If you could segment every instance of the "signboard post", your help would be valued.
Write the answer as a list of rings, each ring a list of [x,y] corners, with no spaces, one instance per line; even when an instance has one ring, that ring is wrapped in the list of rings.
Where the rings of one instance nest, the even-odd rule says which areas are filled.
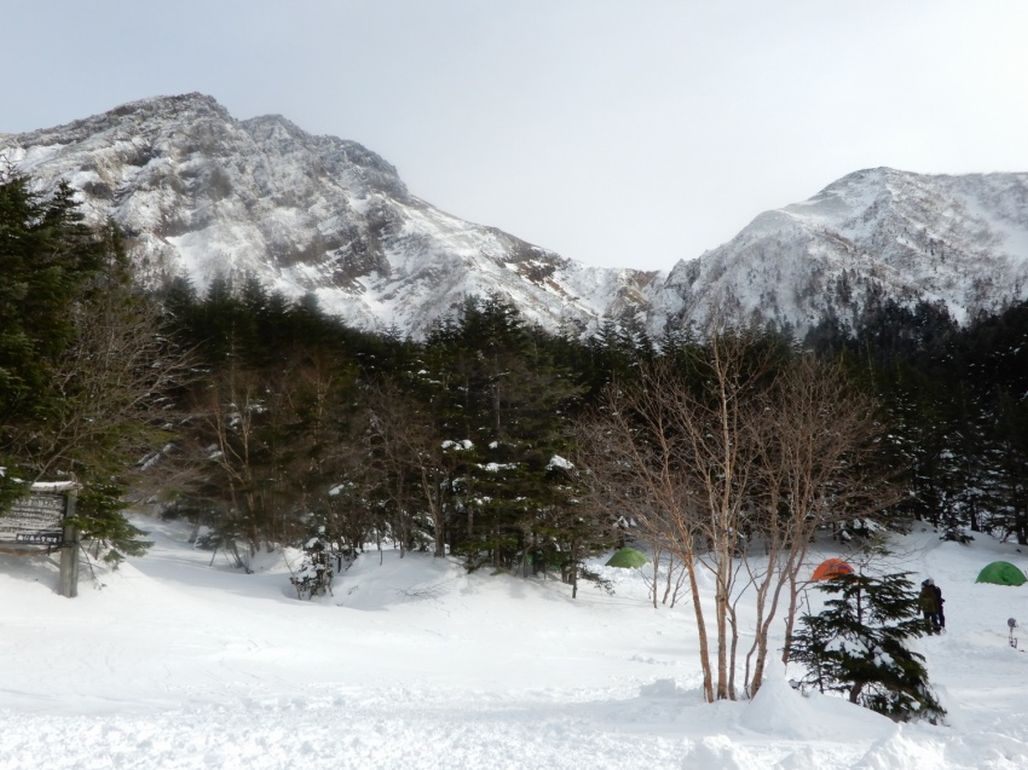
[[[0,543],[11,544],[16,552],[31,552],[46,549],[59,548],[61,552],[58,591],[62,596],[73,597],[77,596],[79,556],[79,534],[76,528],[68,523],[75,511],[76,486],[73,482],[33,483],[28,495],[15,501],[8,512],[0,516]]]
[[[63,544],[61,552],[58,592],[63,596],[73,598],[77,596],[77,590],[79,567],[79,535],[77,527],[67,523],[75,514],[76,495],[74,490],[69,490],[66,495],[65,519],[63,529]]]

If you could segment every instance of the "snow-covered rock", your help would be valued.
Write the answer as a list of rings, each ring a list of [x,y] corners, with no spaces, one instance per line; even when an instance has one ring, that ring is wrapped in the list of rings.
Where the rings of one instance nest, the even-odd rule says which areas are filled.
[[[668,277],[654,325],[692,323],[701,328],[716,318],[788,324],[800,333],[827,316],[835,316],[844,327],[851,327],[869,301],[890,298],[910,307],[922,301],[944,305],[960,323],[982,310],[994,310],[1028,297],[1028,173],[1017,173],[953,176],[916,174],[885,168],[857,171],[835,182],[809,200],[760,214],[732,240],[696,259],[678,263]]]
[[[439,210],[409,192],[393,166],[358,143],[328,136],[312,136],[276,114],[238,121],[210,96],[190,94],[141,100],[65,126],[0,137],[0,155],[47,187],[64,178],[78,190],[93,222],[111,217],[126,230],[134,255],[154,281],[171,274],[187,274],[201,290],[218,274],[238,279],[248,274],[293,298],[312,291],[325,310],[358,327],[420,335],[470,296],[499,295],[514,303],[528,319],[550,329],[591,329],[603,315],[645,322],[657,338],[668,327],[693,325],[702,331],[712,320],[772,323],[802,333],[827,315],[850,327],[869,303],[891,298],[909,307],[921,301],[944,304],[959,321],[1028,297],[1028,173],[931,176],[881,168],[858,171],[835,182],[809,200],[760,214],[731,241],[662,273],[588,267],[491,227],[471,223]]]
[[[248,274],[293,298],[312,291],[326,310],[361,328],[422,334],[434,320],[446,316],[467,297],[496,294],[515,303],[528,319],[549,328],[593,326],[600,315],[631,313],[648,305],[648,294],[658,274],[587,267],[498,230],[459,219],[410,194],[392,165],[356,142],[309,134],[277,114],[238,121],[210,96],[195,94],[141,100],[68,125],[0,138],[0,155],[47,187],[64,178],[80,192],[88,218],[97,223],[111,217],[128,232],[133,254],[154,281],[166,275],[188,275],[201,290],[219,275],[239,279]]]

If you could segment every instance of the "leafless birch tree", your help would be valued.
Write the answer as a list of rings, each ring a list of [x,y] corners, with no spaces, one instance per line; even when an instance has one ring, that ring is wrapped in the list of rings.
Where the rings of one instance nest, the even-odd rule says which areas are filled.
[[[706,699],[736,698],[736,663],[740,632],[736,606],[742,594],[755,590],[757,613],[753,645],[747,655],[743,683],[745,695],[755,694],[763,678],[770,630],[785,592],[786,634],[791,633],[805,553],[816,530],[834,519],[864,515],[883,506],[883,484],[868,471],[868,456],[873,452],[874,421],[870,402],[847,383],[842,371],[799,355],[784,357],[781,350],[739,334],[714,336],[706,345],[689,350],[687,360],[674,369],[666,360],[644,370],[636,383],[611,386],[585,437],[593,495],[637,521],[649,540],[665,544],[686,569],[696,623]],[[708,571],[714,585],[713,628],[709,630],[697,569]]]
[[[758,593],[755,641],[747,657],[747,690],[754,694],[762,682],[770,627],[785,592],[785,639],[790,638],[796,618],[806,556],[817,531],[844,521],[875,516],[895,500],[899,490],[872,461],[879,445],[880,429],[873,400],[850,381],[839,363],[823,363],[808,355],[795,356],[773,387],[765,395],[764,419],[754,423],[752,441],[758,452],[757,469],[758,484],[753,529],[765,546],[766,561],[761,554],[762,575],[756,576],[752,560],[746,561]],[[752,676],[748,666],[753,659]],[[783,660],[788,656],[786,644]]]

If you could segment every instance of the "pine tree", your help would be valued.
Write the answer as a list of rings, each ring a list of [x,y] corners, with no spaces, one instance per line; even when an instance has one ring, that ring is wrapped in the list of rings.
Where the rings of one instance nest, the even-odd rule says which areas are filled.
[[[451,547],[463,554],[469,569],[489,564],[496,568],[533,570],[558,561],[562,567],[568,550],[568,540],[557,532],[556,522],[568,521],[557,509],[569,504],[568,484],[552,474],[549,465],[554,455],[568,456],[573,412],[584,389],[554,358],[547,335],[528,325],[510,303],[494,296],[486,301],[469,301],[456,321],[438,327],[426,345],[425,365],[434,388],[429,396],[438,419],[438,439],[466,446],[453,458],[451,494],[448,504],[452,513]]]
[[[63,184],[49,194],[34,193],[26,177],[0,175],[0,263],[5,271],[0,284],[0,468],[0,511],[15,491],[11,479],[74,478],[82,488],[76,519],[81,533],[114,561],[145,546],[123,516],[123,494],[142,473],[141,460],[166,443],[169,414],[165,397],[176,386],[185,362],[160,335],[157,315],[150,301],[138,290],[119,232],[113,225],[94,228],[85,226],[70,188]]]
[[[83,225],[70,189],[64,184],[48,197],[31,191],[29,178],[23,176],[0,174],[0,263],[4,271],[0,283],[0,427],[0,466],[16,464],[18,457],[3,457],[3,443],[11,441],[11,432],[20,422],[45,420],[52,405],[54,368],[76,337],[73,308],[102,266],[105,244]]]
[[[934,723],[946,714],[930,688],[923,655],[912,651],[906,645],[907,641],[925,635],[928,630],[919,616],[916,595],[906,573],[893,573],[879,578],[861,574],[842,575],[818,585],[820,590],[831,596],[820,613],[803,615],[800,629],[790,641],[790,660],[807,666],[807,671],[799,681],[799,688],[845,693],[849,700],[900,721],[924,718]]]

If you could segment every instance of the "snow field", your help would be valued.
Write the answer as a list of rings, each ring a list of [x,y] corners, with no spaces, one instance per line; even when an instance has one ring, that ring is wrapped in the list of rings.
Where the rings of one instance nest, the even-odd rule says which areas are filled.
[[[1000,557],[1024,567],[1028,560],[1012,546],[981,537],[969,546],[941,542],[929,531],[896,539],[894,556],[875,568],[933,576],[947,597],[948,634],[917,641],[948,716],[947,725],[899,724],[830,696],[800,696],[785,681],[799,672],[772,667],[766,685],[752,702],[702,703],[690,607],[652,609],[638,571],[601,568],[616,586],[612,596],[590,585],[573,601],[561,583],[464,572],[456,563],[420,554],[368,553],[336,581],[334,595],[311,603],[295,600],[283,555],[262,553],[252,576],[231,571],[222,557],[191,549],[175,526],[141,521],[157,544],[147,555],[99,577],[102,589],[85,578],[75,601],[54,594],[55,570],[47,561],[0,556],[0,769],[43,768],[502,768],[899,768],[1022,768],[1028,765],[1028,656],[1007,644],[1007,617],[1028,621],[1028,590],[974,584],[980,566]],[[812,565],[834,551],[811,555]]]

